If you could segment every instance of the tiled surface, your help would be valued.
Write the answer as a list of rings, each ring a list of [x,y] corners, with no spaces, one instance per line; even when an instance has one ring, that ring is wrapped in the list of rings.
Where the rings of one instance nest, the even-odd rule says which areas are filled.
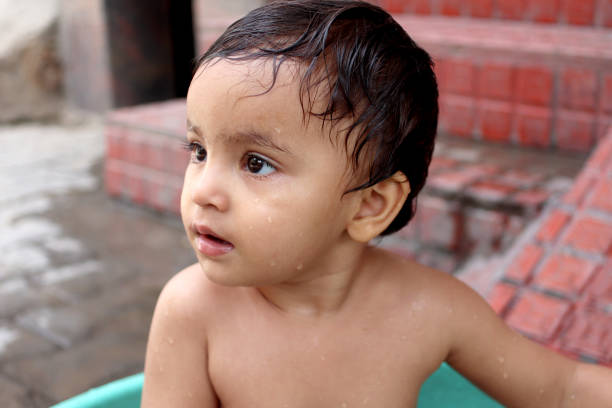
[[[612,235],[612,209],[609,204],[612,198],[607,189],[612,175],[612,127],[607,136],[599,145],[577,178],[573,188],[562,199],[551,203],[537,221],[538,227],[520,237],[520,249],[498,263],[498,267],[503,273],[502,279],[493,287],[488,296],[490,302],[512,327],[543,343],[582,359],[612,365]]]
[[[467,1],[449,0],[381,0],[374,2],[381,5],[390,11],[396,13],[412,13],[422,15],[442,15],[452,17],[463,17],[482,18],[500,20],[511,20],[550,24],[605,27],[612,27],[612,3],[606,0],[601,1],[595,0],[569,0],[561,2],[554,0],[532,0],[528,1],[506,0],[471,0]]]

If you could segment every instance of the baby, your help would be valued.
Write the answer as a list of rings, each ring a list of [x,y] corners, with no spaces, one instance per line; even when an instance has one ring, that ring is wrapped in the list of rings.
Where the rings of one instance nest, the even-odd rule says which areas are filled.
[[[372,239],[398,231],[412,218],[432,154],[437,123],[437,87],[430,58],[383,9],[359,1],[303,0],[267,4],[231,25],[200,59],[187,98],[187,147],[191,153],[180,203],[185,230],[199,261],[171,278],[161,293],[152,322],[147,351],[142,406],[171,408],[206,407],[415,407],[422,382],[445,361],[498,401],[511,407],[612,407],[612,373],[606,368],[573,362],[520,336],[505,325],[479,295],[453,277],[368,245]]]

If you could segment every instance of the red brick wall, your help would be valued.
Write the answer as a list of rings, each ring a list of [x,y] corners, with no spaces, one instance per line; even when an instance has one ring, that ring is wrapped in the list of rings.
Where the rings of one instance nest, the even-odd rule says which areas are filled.
[[[374,2],[384,7],[392,13],[409,13],[421,15],[461,16],[467,17],[508,20],[599,27],[612,27],[612,1],[608,0],[458,0],[380,0]]]

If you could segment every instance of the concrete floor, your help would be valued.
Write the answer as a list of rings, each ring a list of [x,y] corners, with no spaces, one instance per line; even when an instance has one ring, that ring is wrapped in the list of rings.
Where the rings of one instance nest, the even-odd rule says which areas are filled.
[[[0,127],[0,140],[3,150],[0,154],[0,301],[0,400],[3,407],[46,407],[92,387],[142,370],[149,323],[158,293],[172,274],[193,262],[195,258],[184,237],[182,226],[176,216],[159,215],[111,200],[103,192],[101,174],[104,147],[101,120],[91,119],[61,125],[24,125]]]

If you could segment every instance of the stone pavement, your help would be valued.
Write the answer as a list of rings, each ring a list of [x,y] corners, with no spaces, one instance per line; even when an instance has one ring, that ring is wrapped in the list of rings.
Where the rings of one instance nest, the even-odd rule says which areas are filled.
[[[101,119],[74,119],[61,125],[37,125],[27,124],[0,127],[0,254],[0,400],[3,408],[22,407],[45,407],[92,387],[142,370],[148,328],[156,298],[162,285],[173,273],[192,262],[194,257],[183,236],[182,227],[176,218],[145,212],[110,199],[102,191],[101,171],[104,148]]]

